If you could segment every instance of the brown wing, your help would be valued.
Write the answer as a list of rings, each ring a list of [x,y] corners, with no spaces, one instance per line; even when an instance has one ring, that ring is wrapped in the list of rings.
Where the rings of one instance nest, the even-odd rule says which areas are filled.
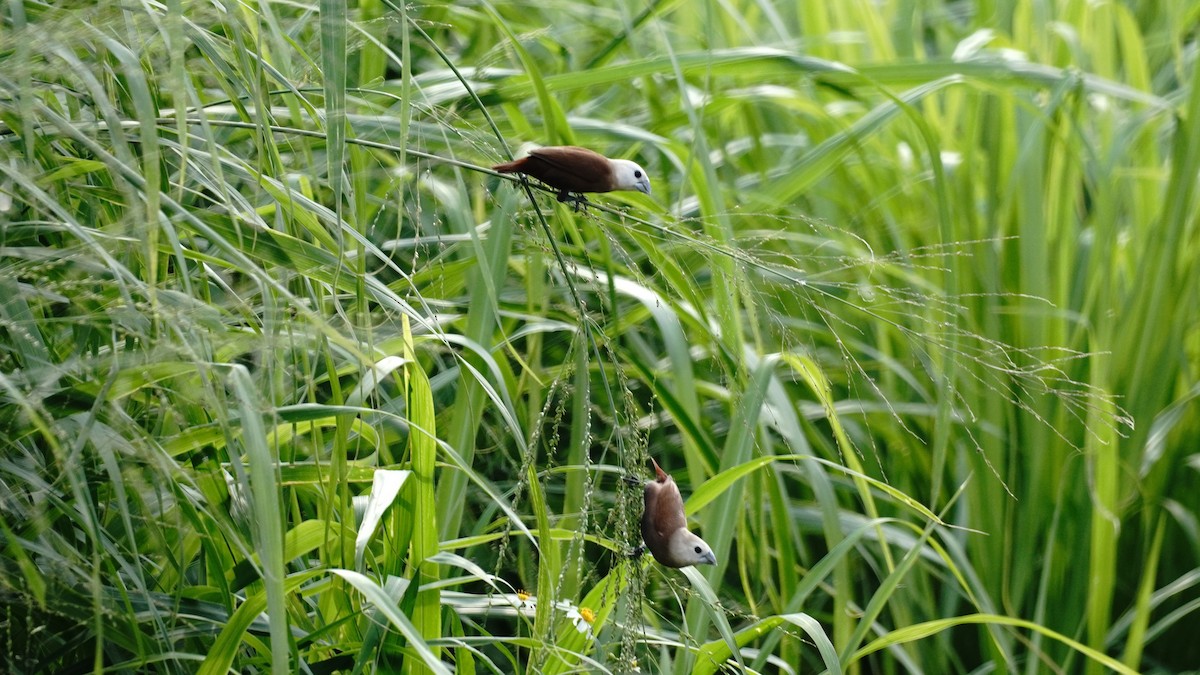
[[[663,537],[667,537],[679,529],[686,529],[687,525],[681,494],[674,480],[668,476],[664,482],[656,481],[657,491],[655,502],[655,507],[652,513],[653,528]]]
[[[651,461],[656,474],[655,480],[646,483],[644,490],[643,536],[649,541],[647,531],[655,537],[663,539],[668,537],[676,530],[687,526],[681,494],[674,480],[662,470],[653,457]]]
[[[670,558],[669,539],[658,531],[658,525],[655,515],[658,509],[658,500],[662,485],[652,481],[646,483],[644,490],[644,510],[641,523],[642,535],[646,546],[654,557],[660,563]]]
[[[672,553],[670,544],[672,536],[681,529],[686,530],[686,518],[684,514],[681,495],[673,479],[668,476],[655,464],[658,480],[646,482],[644,489],[644,511],[641,524],[643,539],[647,548],[659,563],[669,567],[680,567],[687,563],[676,560]]]
[[[497,171],[504,173],[519,172],[532,177],[555,189],[574,193],[611,191],[615,186],[610,160],[588,149],[572,146],[536,148],[525,158],[493,167]]]

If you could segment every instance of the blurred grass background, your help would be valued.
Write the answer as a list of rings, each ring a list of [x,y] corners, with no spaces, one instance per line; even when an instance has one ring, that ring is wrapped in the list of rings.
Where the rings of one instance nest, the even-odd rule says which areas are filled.
[[[486,2],[404,5],[388,1],[95,3],[11,1],[0,9],[0,654],[4,672],[835,672],[1173,672],[1200,667],[1194,626],[1200,603],[1200,416],[1200,242],[1195,195],[1200,168],[1199,5],[1181,0],[1098,2]],[[640,162],[652,175],[654,196],[616,192],[581,214],[486,170],[527,144],[576,144]],[[649,456],[673,473],[720,566],[678,573],[626,555],[637,545],[641,494],[620,476],[646,476]]]

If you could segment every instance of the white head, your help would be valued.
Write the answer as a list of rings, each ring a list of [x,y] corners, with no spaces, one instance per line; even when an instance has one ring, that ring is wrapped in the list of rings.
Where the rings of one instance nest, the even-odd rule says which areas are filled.
[[[670,538],[669,547],[672,558],[684,566],[706,564],[713,565],[717,564],[715,556],[706,542],[691,532],[681,528]]]
[[[648,194],[652,193],[646,171],[633,161],[621,159],[612,159],[612,163],[617,190],[625,190],[638,191]]]

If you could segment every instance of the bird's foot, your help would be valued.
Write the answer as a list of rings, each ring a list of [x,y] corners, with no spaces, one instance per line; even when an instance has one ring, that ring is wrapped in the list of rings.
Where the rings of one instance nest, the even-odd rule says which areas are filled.
[[[647,549],[644,545],[640,545],[628,553],[627,557],[633,560],[639,559],[645,553]]]
[[[586,213],[586,208],[590,203],[583,193],[571,193],[565,190],[558,193],[557,200],[561,203],[572,203],[574,212],[579,213],[582,207]]]
[[[621,480],[628,485],[633,486],[637,486],[639,487],[643,485],[643,480],[634,475],[630,474],[624,474],[621,476]]]

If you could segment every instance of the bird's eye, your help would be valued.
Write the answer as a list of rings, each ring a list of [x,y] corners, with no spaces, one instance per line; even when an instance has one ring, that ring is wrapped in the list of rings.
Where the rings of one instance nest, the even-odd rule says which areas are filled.
[[[703,552],[702,551],[701,547],[697,546],[695,548],[694,546],[694,551],[696,554],[700,554]]]
[[[634,174],[635,176],[635,178],[641,178],[642,176],[642,172],[638,170],[635,170]]]

